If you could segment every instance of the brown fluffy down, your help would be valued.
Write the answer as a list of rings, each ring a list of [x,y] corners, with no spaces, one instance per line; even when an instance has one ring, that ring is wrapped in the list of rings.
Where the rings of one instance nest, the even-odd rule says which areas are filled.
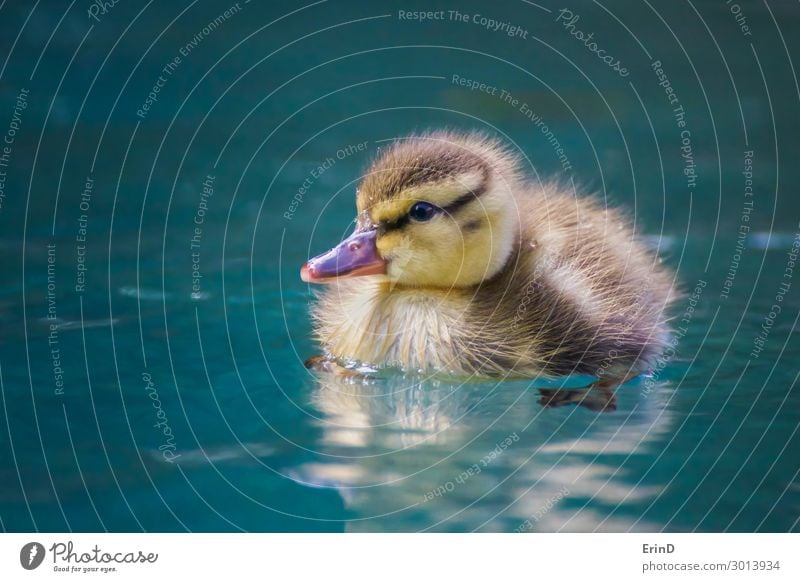
[[[374,161],[358,192],[359,223],[368,222],[371,208],[401,199],[405,190],[435,185],[466,172],[487,171],[489,193],[480,197],[487,209],[497,200],[511,218],[501,223],[507,226],[487,234],[499,249],[506,238],[510,244],[500,270],[474,285],[416,285],[380,277],[345,278],[325,287],[312,311],[316,336],[331,359],[375,366],[482,376],[520,376],[581,374],[620,379],[649,370],[667,342],[669,331],[665,312],[673,298],[673,274],[635,236],[630,222],[621,211],[606,207],[597,197],[581,196],[556,183],[531,183],[521,177],[519,160],[498,141],[479,134],[436,132],[399,140]],[[491,216],[484,221],[469,220],[461,229],[491,228]],[[464,233],[464,244],[469,244],[471,233]]]

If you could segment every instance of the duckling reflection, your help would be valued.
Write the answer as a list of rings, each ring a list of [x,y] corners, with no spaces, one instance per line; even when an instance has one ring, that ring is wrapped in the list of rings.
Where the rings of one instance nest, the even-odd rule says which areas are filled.
[[[616,410],[616,397],[615,388],[618,384],[615,380],[601,379],[581,388],[539,388],[540,397],[539,402],[544,407],[558,407],[572,405],[578,405],[596,412],[612,412]],[[314,356],[306,361],[307,367],[347,379],[342,385],[351,385],[359,383],[370,385],[375,383],[377,370],[361,367],[352,369],[343,367],[320,356]],[[419,389],[420,384],[415,384],[415,388]]]
[[[363,447],[379,441],[391,450],[428,443],[432,444],[457,439],[463,428],[458,425],[459,420],[485,396],[467,384],[461,386],[443,383],[420,376],[417,380],[399,382],[388,376],[366,375],[319,374],[317,389],[312,396],[312,404],[322,412],[326,419],[326,429],[323,439],[327,444],[354,447]]]
[[[615,390],[616,382],[602,379],[591,384],[584,389],[560,389],[539,388],[540,397],[539,402],[543,407],[558,407],[575,404],[596,412],[612,412],[617,410],[617,402]]]
[[[303,485],[337,488],[354,518],[346,524],[349,531],[403,531],[425,529],[440,531],[522,531],[653,530],[656,526],[624,517],[624,505],[657,497],[659,488],[643,486],[635,476],[619,472],[619,459],[649,452],[672,422],[661,401],[670,388],[658,384],[646,395],[635,382],[626,393],[626,412],[612,415],[582,414],[571,418],[580,408],[553,410],[540,405],[541,393],[527,381],[459,384],[387,374],[370,380],[324,373],[318,375],[310,400],[319,417],[318,457],[284,472]],[[603,512],[609,507],[621,509],[612,517]]]

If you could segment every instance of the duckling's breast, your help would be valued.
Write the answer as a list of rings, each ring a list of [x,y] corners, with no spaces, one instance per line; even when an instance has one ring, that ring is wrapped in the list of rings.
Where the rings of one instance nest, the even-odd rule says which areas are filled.
[[[456,291],[437,291],[398,287],[392,288],[386,282],[361,279],[336,283],[327,289],[315,308],[314,315],[317,325],[316,333],[329,355],[342,360],[351,360],[380,367],[397,367],[406,370],[432,370],[457,371],[460,367],[451,331],[462,317],[468,305],[468,299]]]

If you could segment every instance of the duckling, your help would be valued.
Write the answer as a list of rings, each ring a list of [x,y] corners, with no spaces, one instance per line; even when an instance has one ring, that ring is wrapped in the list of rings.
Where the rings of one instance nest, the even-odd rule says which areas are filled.
[[[328,369],[357,363],[372,367],[484,377],[526,377],[582,374],[598,377],[600,386],[616,385],[650,369],[670,337],[666,311],[674,296],[671,274],[637,237],[623,213],[589,196],[578,196],[555,182],[542,185],[525,180],[518,156],[499,140],[483,134],[438,131],[401,138],[379,153],[356,191],[357,218],[354,232],[333,249],[308,261],[300,270],[303,282],[328,284],[312,309],[314,332],[326,355],[309,360],[307,366]]]

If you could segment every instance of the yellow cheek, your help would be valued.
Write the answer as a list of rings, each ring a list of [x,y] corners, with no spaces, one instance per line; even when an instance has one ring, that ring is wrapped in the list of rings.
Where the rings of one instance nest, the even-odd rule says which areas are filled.
[[[494,238],[489,220],[481,213],[483,219],[475,230],[463,231],[452,222],[433,225],[430,235],[438,241],[434,252],[432,252],[428,267],[434,273],[438,283],[442,285],[470,285],[482,281],[489,272],[493,254],[497,251],[497,242]],[[462,222],[468,223],[469,219]]]
[[[402,230],[389,232],[379,237],[376,244],[381,256],[391,261],[389,271],[390,277],[408,284],[447,287],[454,285],[471,285],[481,281],[493,270],[492,257],[497,253],[498,242],[493,234],[493,222],[480,212],[481,221],[475,230],[464,231],[450,219],[443,217],[427,223],[410,223]]]
[[[385,258],[390,258],[394,253],[395,249],[399,248],[403,248],[407,246],[407,239],[401,235],[401,233],[392,232],[381,236],[376,240],[376,245],[380,254]]]
[[[483,280],[488,269],[490,260],[493,250],[494,241],[489,228],[481,228],[470,235],[469,245],[468,245],[463,267],[459,278],[462,280],[477,281]]]

